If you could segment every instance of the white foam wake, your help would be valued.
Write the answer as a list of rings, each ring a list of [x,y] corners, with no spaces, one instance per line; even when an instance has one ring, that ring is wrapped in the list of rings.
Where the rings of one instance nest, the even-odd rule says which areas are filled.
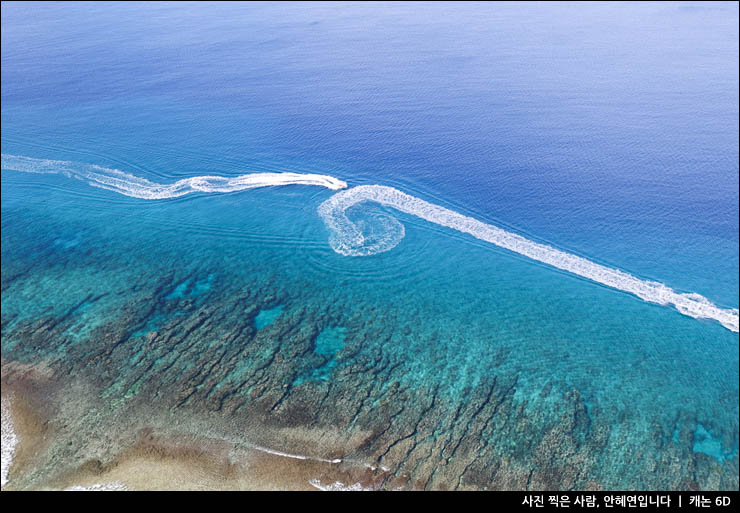
[[[161,184],[117,170],[88,164],[64,161],[37,159],[7,154],[2,154],[2,169],[33,173],[50,174],[60,174],[85,181],[90,185],[114,191],[132,197],[144,199],[164,199],[180,197],[194,192],[217,193],[226,193],[261,187],[291,185],[308,185],[321,186],[334,190],[346,188],[346,183],[331,176],[285,172],[281,173],[257,173],[241,175],[236,177],[201,176],[182,179],[170,184]]]
[[[643,280],[622,271],[601,265],[586,259],[528,239],[386,186],[368,185],[341,191],[322,203],[318,208],[319,214],[330,231],[329,243],[336,253],[348,256],[363,256],[389,251],[405,237],[404,225],[390,215],[376,214],[358,224],[353,222],[344,214],[350,207],[363,202],[374,202],[415,216],[433,223],[459,231],[541,262],[610,287],[633,294],[648,302],[673,306],[682,314],[696,318],[714,319],[730,330],[739,332],[738,309],[722,309],[697,293],[679,293],[659,282]],[[226,193],[261,187],[288,185],[313,185],[338,190],[347,188],[346,182],[327,175],[291,173],[255,173],[234,177],[202,176],[183,179],[171,184],[159,184],[121,171],[93,165],[64,161],[46,160],[6,154],[2,154],[2,169],[34,173],[58,173],[85,181],[91,185],[114,191],[132,197],[146,199],[163,199],[179,197],[193,192]]]
[[[613,288],[633,294],[648,302],[664,305],[672,305],[682,314],[696,318],[714,319],[730,330],[738,333],[738,309],[724,309],[717,306],[701,295],[693,293],[679,293],[659,282],[643,280],[622,271],[604,266],[583,258],[531,240],[404,193],[394,188],[383,186],[371,185],[355,187],[335,194],[318,207],[319,214],[330,231],[330,244],[335,251],[343,255],[352,256],[370,255],[390,250],[398,244],[404,236],[403,224],[389,216],[381,216],[381,231],[385,230],[385,236],[379,235],[377,226],[369,238],[363,232],[363,227],[352,222],[345,213],[348,208],[363,202],[375,202],[436,224],[456,230],[538,261]]]

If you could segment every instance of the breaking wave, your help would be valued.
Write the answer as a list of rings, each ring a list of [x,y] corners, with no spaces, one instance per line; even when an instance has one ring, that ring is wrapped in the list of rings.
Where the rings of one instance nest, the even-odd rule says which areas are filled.
[[[583,258],[531,240],[404,193],[392,187],[369,185],[355,187],[335,194],[318,207],[318,212],[330,232],[329,242],[335,252],[348,256],[362,256],[380,253],[394,248],[404,237],[403,225],[392,216],[380,216],[378,224],[371,229],[368,237],[366,227],[353,222],[346,215],[347,209],[362,202],[374,202],[463,233],[598,283],[635,295],[648,302],[664,305],[672,305],[682,314],[696,318],[714,319],[730,330],[738,333],[738,309],[724,309],[717,306],[701,295],[693,293],[679,293],[659,282],[643,280],[622,271],[604,266]]]
[[[334,251],[344,256],[365,256],[385,252],[394,248],[405,236],[404,225],[390,215],[377,212],[355,223],[347,217],[346,210],[362,202],[374,202],[460,232],[609,287],[632,294],[648,302],[674,307],[681,313],[690,317],[716,320],[729,330],[739,332],[738,309],[724,309],[715,305],[706,298],[696,293],[680,293],[659,282],[643,280],[625,272],[598,264],[586,259],[528,239],[386,186],[366,185],[340,191],[319,205],[318,212],[330,232],[329,243]],[[163,199],[180,197],[194,192],[225,193],[261,187],[288,185],[306,185],[321,186],[333,190],[346,189],[347,183],[327,175],[291,173],[253,173],[235,177],[201,176],[182,179],[170,184],[160,184],[121,171],[83,163],[38,159],[2,153],[2,169],[45,174],[60,174],[82,180],[93,186],[114,191],[132,197],[144,199]]]

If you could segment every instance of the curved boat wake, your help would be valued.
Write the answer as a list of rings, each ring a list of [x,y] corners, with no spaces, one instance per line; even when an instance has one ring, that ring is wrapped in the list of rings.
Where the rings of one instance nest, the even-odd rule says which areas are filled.
[[[622,271],[604,266],[586,259],[528,239],[386,186],[366,185],[340,191],[319,205],[318,212],[329,231],[329,243],[334,251],[344,256],[367,256],[391,250],[405,237],[404,225],[390,215],[376,214],[356,224],[347,217],[346,211],[356,205],[366,202],[374,202],[438,225],[449,228],[595,282],[636,296],[647,302],[674,307],[682,314],[699,319],[713,319],[732,331],[739,332],[738,309],[725,309],[715,305],[705,297],[695,293],[680,293],[659,282],[644,280]],[[290,173],[259,173],[243,175],[231,178],[212,176],[186,178],[170,184],[160,184],[120,171],[92,165],[63,161],[45,160],[2,154],[2,169],[36,173],[58,173],[85,181],[91,185],[114,191],[132,197],[146,199],[162,199],[179,197],[193,192],[224,193],[260,187],[284,185],[307,185],[322,186],[332,190],[346,189],[347,184],[339,179],[325,175]]]
[[[643,280],[620,270],[607,267],[578,256],[527,239],[521,236],[412,196],[390,187],[374,185],[356,187],[336,193],[318,207],[319,214],[330,231],[330,244],[337,253],[349,256],[359,256],[380,253],[394,248],[404,236],[404,230],[400,222],[388,215],[382,218],[386,236],[379,236],[375,233],[368,239],[363,233],[363,227],[355,224],[346,216],[346,209],[363,202],[374,202],[463,233],[530,258],[615,289],[633,294],[645,301],[662,305],[672,305],[682,314],[696,318],[714,319],[730,330],[738,333],[738,309],[723,309],[710,302],[707,298],[695,293],[679,293],[659,282]]]

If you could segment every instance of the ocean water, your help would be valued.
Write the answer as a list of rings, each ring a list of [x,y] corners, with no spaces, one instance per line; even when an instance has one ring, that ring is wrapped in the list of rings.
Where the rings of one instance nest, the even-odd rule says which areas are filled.
[[[209,415],[213,424],[235,425],[248,441],[328,459],[333,450],[386,471],[388,477],[431,488],[738,488],[738,5],[729,3],[588,4],[329,4],[7,3],[2,6],[2,362],[50,366],[59,380],[83,379],[107,416],[130,411],[137,427],[147,426],[146,405],[155,405],[173,416]],[[285,436],[286,429],[311,428],[315,444]],[[69,462],[88,458],[90,449],[79,439]]]

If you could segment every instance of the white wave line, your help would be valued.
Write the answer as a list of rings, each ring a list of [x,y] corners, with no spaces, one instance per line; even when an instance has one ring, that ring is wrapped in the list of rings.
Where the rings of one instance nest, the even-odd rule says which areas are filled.
[[[714,319],[731,331],[738,332],[738,309],[723,309],[710,302],[707,298],[695,293],[679,293],[659,282],[643,280],[622,271],[604,266],[583,258],[525,238],[492,225],[485,223],[386,186],[369,185],[356,187],[337,193],[317,207],[319,214],[330,231],[330,244],[336,252],[349,256],[369,255],[390,250],[398,244],[403,237],[403,227],[398,221],[388,216],[382,218],[383,224],[391,227],[392,236],[379,239],[374,233],[372,240],[367,241],[360,228],[346,216],[345,211],[354,205],[364,202],[375,202],[439,225],[453,229],[535,260],[616,289],[633,294],[648,302],[664,305],[672,305],[682,314],[696,318]]]
[[[360,483],[358,482],[351,485],[346,485],[339,481],[335,481],[333,484],[323,485],[319,479],[316,478],[309,480],[309,484],[318,489],[322,491],[374,491],[373,488],[365,487]]]
[[[19,440],[18,436],[15,431],[12,415],[11,406],[11,400],[9,396],[3,395],[0,399],[1,452],[0,457],[0,486],[5,486],[8,482],[8,477],[10,469],[12,465],[13,459]]]
[[[95,483],[91,485],[84,486],[80,485],[75,485],[65,488],[64,491],[127,491],[130,489],[125,485],[117,480],[113,482],[105,483]]]
[[[250,445],[249,447],[254,450],[261,452],[282,457],[293,459],[322,462],[327,463],[335,464],[342,463],[343,460],[341,458],[329,459],[304,455],[294,454],[287,453],[255,445]]]

